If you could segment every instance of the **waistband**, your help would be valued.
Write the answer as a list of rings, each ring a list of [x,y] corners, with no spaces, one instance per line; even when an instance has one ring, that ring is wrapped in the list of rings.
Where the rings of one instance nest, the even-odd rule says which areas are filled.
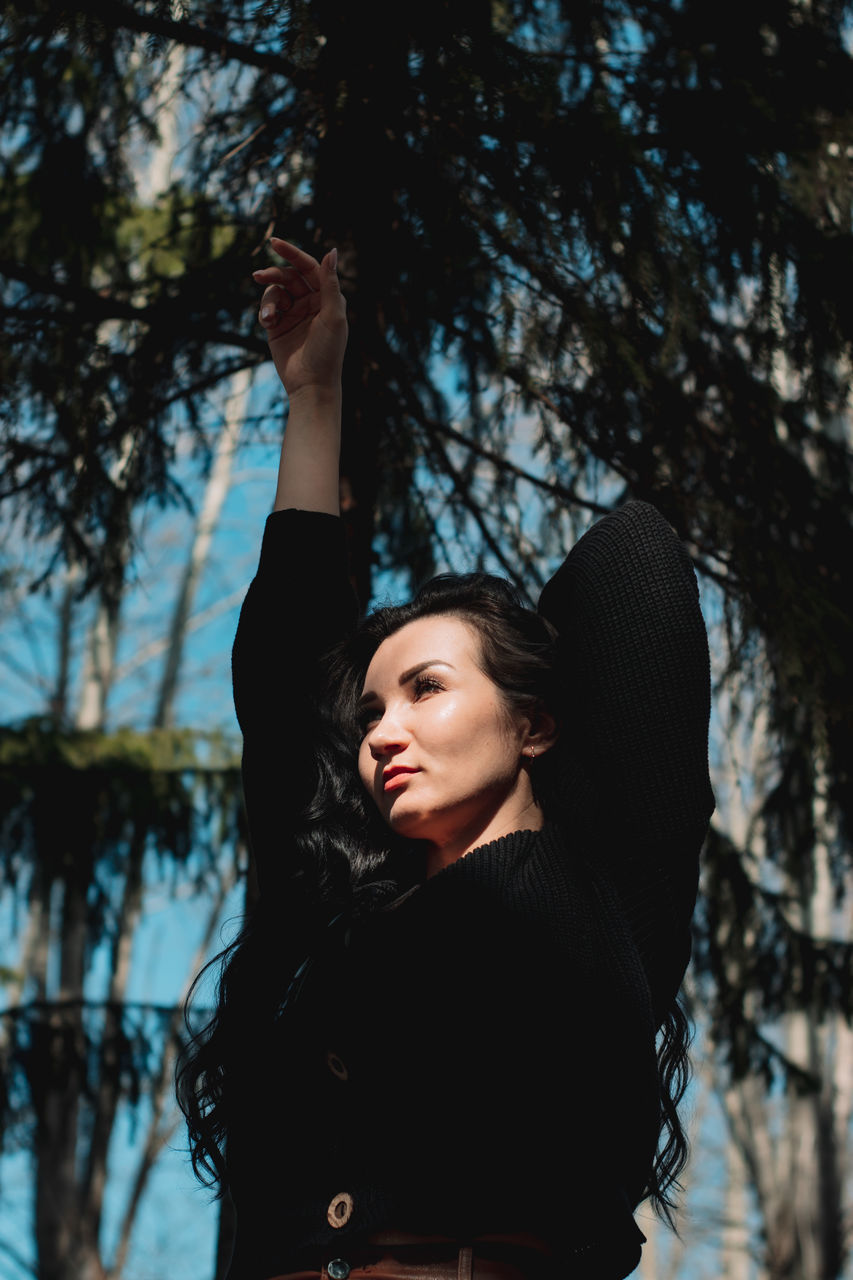
[[[550,1250],[546,1243],[530,1235],[505,1235],[481,1237],[465,1242],[442,1236],[424,1236],[389,1231],[377,1233],[361,1243],[340,1247],[340,1255],[317,1257],[308,1260],[302,1269],[274,1277],[269,1280],[549,1280],[553,1273],[550,1261]]]

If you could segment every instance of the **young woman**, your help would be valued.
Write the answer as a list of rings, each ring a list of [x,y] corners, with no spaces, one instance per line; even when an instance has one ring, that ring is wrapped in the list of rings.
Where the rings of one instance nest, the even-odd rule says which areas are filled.
[[[258,906],[224,968],[217,1016],[183,1065],[180,1087],[197,1165],[230,1189],[238,1214],[230,1279],[396,1280],[618,1280],[636,1268],[643,1239],[632,1212],[648,1196],[662,1208],[686,1152],[675,1109],[684,1078],[686,1027],[675,1000],[689,955],[698,855],[713,806],[707,767],[709,657],[692,565],[668,524],[651,506],[631,502],[592,526],[544,590],[537,613],[524,609],[508,584],[481,574],[435,579],[409,605],[381,610],[360,626],[348,579],[338,502],[341,372],[347,329],[333,251],[319,262],[284,241],[272,241],[287,265],[255,273],[264,290],[260,317],[290,403],[274,513],[268,518],[258,570],[244,603],[234,650],[235,701],[244,737],[244,788],[260,892]]]

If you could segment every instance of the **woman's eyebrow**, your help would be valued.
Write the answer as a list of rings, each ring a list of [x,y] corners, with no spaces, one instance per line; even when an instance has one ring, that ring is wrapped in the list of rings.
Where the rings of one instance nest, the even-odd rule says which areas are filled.
[[[399,678],[399,686],[403,686],[425,669],[437,665],[456,670],[452,663],[439,659],[430,659],[419,663],[402,673]],[[358,703],[359,707],[376,699],[378,695],[371,691],[366,691],[361,696]]]

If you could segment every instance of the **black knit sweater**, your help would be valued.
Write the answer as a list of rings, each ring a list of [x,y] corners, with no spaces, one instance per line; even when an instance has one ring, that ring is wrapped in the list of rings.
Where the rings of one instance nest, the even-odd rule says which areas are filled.
[[[677,992],[690,953],[689,924],[696,893],[698,855],[713,805],[707,766],[709,675],[707,645],[692,565],[667,523],[650,505],[631,503],[594,525],[544,590],[539,609],[557,626],[570,693],[561,820],[484,845],[392,901],[355,918],[345,913],[323,930],[299,987],[262,1042],[264,1062],[256,1064],[259,1107],[249,1101],[228,1137],[228,1163],[239,1228],[229,1280],[266,1280],[318,1256],[346,1258],[347,1246],[382,1228],[455,1236],[531,1232],[552,1242],[559,1275],[618,1280],[637,1266],[642,1238],[631,1215],[648,1181],[660,1120],[654,1034]],[[318,658],[355,623],[355,606],[345,573],[341,522],[323,514],[289,511],[269,517],[258,572],[244,603],[234,651],[235,702],[244,736],[244,786],[261,894],[291,907],[305,895],[306,874],[288,860],[288,839],[315,785],[312,740],[317,729],[314,690]]]

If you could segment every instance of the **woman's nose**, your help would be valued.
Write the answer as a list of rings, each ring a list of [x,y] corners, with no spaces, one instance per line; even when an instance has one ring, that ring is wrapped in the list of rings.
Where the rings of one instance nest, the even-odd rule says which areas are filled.
[[[374,758],[396,753],[405,748],[409,740],[409,735],[399,717],[386,712],[368,732],[368,745]]]

